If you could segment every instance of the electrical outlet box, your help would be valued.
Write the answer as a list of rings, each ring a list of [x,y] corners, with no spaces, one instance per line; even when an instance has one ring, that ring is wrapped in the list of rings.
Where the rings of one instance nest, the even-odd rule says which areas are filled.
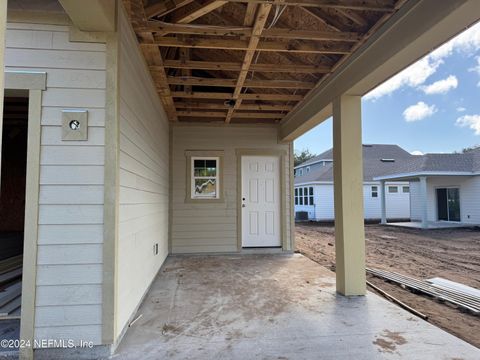
[[[62,110],[62,141],[84,141],[88,140],[88,112],[85,110]]]

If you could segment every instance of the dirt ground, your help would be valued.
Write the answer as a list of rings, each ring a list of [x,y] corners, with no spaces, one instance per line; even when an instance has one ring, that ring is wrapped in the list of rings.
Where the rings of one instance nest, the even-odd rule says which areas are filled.
[[[366,259],[367,267],[379,268],[400,273],[421,279],[440,277],[459,282],[480,289],[480,229],[476,228],[425,230],[398,228],[390,226],[366,225],[365,229],[366,237]],[[447,304],[438,302],[428,297],[412,293],[396,285],[369,275],[367,279],[380,288],[410,306],[428,316],[428,321],[480,348],[480,317],[465,313]],[[327,224],[303,223],[296,225],[296,250],[315,261],[335,271],[334,226]]]

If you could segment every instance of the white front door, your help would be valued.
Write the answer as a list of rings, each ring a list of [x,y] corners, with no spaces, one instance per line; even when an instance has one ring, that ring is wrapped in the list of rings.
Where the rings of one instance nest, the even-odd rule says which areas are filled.
[[[281,246],[280,201],[280,166],[279,157],[273,156],[243,156],[241,169],[242,175],[242,247],[277,247]]]

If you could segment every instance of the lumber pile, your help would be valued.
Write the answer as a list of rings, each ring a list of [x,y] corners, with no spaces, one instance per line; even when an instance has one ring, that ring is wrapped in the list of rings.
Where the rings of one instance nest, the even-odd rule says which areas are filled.
[[[436,285],[424,280],[420,280],[400,274],[379,269],[367,268],[367,273],[391,282],[393,282],[411,291],[424,294],[432,297],[440,301],[447,302],[456,306],[461,309],[469,312],[475,315],[480,315],[480,297],[460,290],[451,286],[444,286]]]
[[[19,255],[0,261],[0,319],[11,318],[17,318],[20,314],[21,298],[22,284],[21,279],[22,275],[23,255]]]

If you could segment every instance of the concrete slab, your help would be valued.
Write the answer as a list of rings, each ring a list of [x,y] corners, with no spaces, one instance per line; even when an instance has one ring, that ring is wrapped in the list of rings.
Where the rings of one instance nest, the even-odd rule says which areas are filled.
[[[427,229],[440,229],[459,228],[472,227],[476,225],[454,222],[450,222],[438,221],[434,222],[432,221],[427,223]],[[410,222],[402,222],[388,223],[384,225],[392,226],[408,228],[423,229],[421,222],[412,221]]]
[[[364,297],[345,298],[336,294],[334,273],[299,254],[291,255],[254,255],[169,257],[137,314],[143,316],[130,327],[113,358],[120,359],[296,359],[480,359],[480,350],[407,312],[370,292]]]

